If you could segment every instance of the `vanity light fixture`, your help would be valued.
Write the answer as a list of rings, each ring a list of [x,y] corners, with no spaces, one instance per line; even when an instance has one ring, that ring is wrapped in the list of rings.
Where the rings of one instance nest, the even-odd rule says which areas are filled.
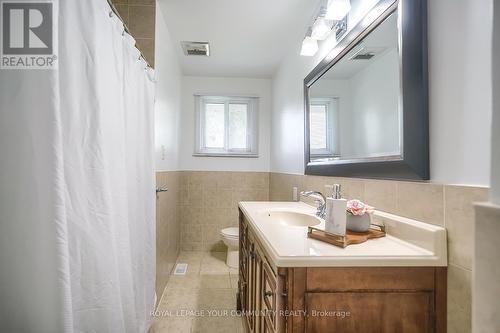
[[[322,40],[326,39],[331,32],[332,28],[330,21],[325,19],[326,18],[319,16],[315,21],[313,25],[312,30],[311,37],[314,39],[318,40]]]
[[[326,19],[338,21],[341,20],[347,15],[351,8],[350,0],[329,0],[327,11],[325,17]]]
[[[319,49],[317,40],[311,37],[311,33],[309,32],[304,39],[302,43],[302,46],[300,54],[302,56],[314,56],[318,50]]]

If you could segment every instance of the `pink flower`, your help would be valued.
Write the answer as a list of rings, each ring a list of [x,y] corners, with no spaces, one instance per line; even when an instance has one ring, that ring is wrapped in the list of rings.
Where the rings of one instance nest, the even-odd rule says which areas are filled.
[[[363,215],[366,213],[370,214],[374,212],[374,207],[369,206],[365,204],[359,200],[355,199],[347,201],[347,212],[353,214],[351,215],[359,216]]]

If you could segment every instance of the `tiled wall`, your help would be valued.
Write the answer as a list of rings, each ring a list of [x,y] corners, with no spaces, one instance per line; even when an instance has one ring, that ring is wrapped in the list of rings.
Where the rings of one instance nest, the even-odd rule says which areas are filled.
[[[129,29],[132,35],[136,40],[137,46],[144,56],[150,65],[154,67],[155,33],[155,9],[156,4],[155,0],[112,0],[114,4],[125,24]]]
[[[178,216],[177,205],[178,201],[180,172],[174,171],[156,172],[156,179],[157,186],[167,186],[169,191],[158,193],[156,199],[156,291],[158,298],[162,295],[164,289],[168,281],[168,278],[176,260],[179,252],[180,244],[180,228]]]
[[[226,249],[220,238],[219,232],[223,227],[238,226],[238,210],[237,205],[239,201],[265,201],[269,199],[269,172],[220,172],[182,171],[180,175],[179,201],[177,208],[181,226],[181,249],[187,251],[225,251]]]
[[[426,183],[370,180],[328,177],[307,176],[271,173],[270,178],[270,199],[274,201],[288,201],[292,199],[292,189],[295,185],[300,190],[316,190],[326,193],[325,185],[337,183],[341,184],[343,188],[343,195],[348,199],[357,198],[383,211],[446,227],[448,235],[448,332],[471,332],[471,278],[473,247],[473,232],[474,214],[473,203],[488,200],[488,189],[478,187],[445,185]]]
[[[475,254],[473,277],[473,332],[500,332],[500,318],[498,315],[498,309],[500,309],[500,283],[499,285],[500,277],[499,261],[500,245],[498,241],[500,237],[500,206],[490,202],[476,205],[475,236]]]

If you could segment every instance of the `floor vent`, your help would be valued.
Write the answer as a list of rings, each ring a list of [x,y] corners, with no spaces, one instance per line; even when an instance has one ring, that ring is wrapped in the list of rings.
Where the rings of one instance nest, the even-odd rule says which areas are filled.
[[[187,271],[188,265],[187,263],[178,263],[175,268],[174,273],[174,275],[185,275]]]

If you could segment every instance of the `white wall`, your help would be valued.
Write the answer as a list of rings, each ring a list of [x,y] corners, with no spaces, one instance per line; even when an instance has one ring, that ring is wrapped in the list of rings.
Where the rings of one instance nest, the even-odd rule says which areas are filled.
[[[271,79],[228,78],[198,77],[184,76],[182,82],[182,107],[180,129],[179,155],[180,169],[185,170],[228,171],[269,171],[270,164],[269,160],[270,150],[270,124],[271,102]],[[218,157],[193,157],[195,133],[195,113],[194,94],[221,95],[248,96],[255,96],[260,98],[258,115],[259,119],[259,158]]]
[[[431,177],[433,181],[446,183],[480,185],[490,185],[491,81],[491,17],[490,12],[491,0],[480,1],[468,0],[441,0],[428,2],[429,24],[430,121]],[[301,40],[297,41],[296,47],[283,62],[273,78],[273,96],[271,162],[271,171],[302,174],[304,170],[303,150],[303,79],[328,52],[335,44],[331,37],[322,44],[317,56],[311,58],[299,56]],[[371,0],[352,1],[354,11],[359,18],[375,2]],[[354,25],[357,20],[352,18],[350,22]]]
[[[164,3],[157,1],[156,20],[156,29],[155,72],[157,80],[156,91],[155,118],[155,161],[157,170],[177,170],[179,165],[178,160],[178,150],[179,122],[181,106],[181,86],[182,76],[175,49],[179,45],[174,45],[171,39],[166,23],[164,13]]]
[[[492,137],[492,156],[491,179],[491,188],[490,201],[500,206],[500,3],[497,1],[494,5],[494,27],[492,39],[493,41],[492,71],[493,77],[493,114]]]
[[[395,50],[387,53],[355,75],[349,81],[351,96],[351,108],[345,116],[351,118],[348,136],[344,140],[349,148],[342,156],[351,157],[359,157],[399,154],[400,126],[398,110],[399,80],[398,65],[399,61],[397,52]]]
[[[477,185],[490,185],[491,127],[491,98],[492,94],[491,77],[491,60],[492,0],[441,0],[439,1],[429,1],[429,52],[430,144],[431,176],[434,181],[445,183],[453,183]]]

